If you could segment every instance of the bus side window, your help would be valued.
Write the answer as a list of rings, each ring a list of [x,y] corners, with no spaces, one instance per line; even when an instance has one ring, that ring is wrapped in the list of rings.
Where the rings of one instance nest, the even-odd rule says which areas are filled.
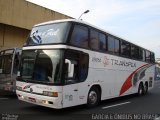
[[[150,52],[146,50],[146,62],[150,62],[149,63],[151,62],[151,56]]]
[[[64,71],[65,77],[65,84],[72,84],[85,81],[88,75],[88,70],[89,58],[88,54],[86,54],[79,52],[75,52],[74,50],[74,52],[70,50],[69,49],[66,53],[65,64],[64,70],[65,72]],[[72,73],[73,71],[73,75]]]
[[[108,45],[107,43],[108,47],[108,52],[113,53],[114,53],[115,45],[114,46],[115,42],[114,44],[114,38],[110,36],[108,36]]]
[[[154,53],[151,53],[151,62],[154,63],[155,63],[155,58]]]
[[[137,46],[133,45],[131,47],[131,58],[135,59],[139,59],[139,48]]]
[[[146,56],[145,58],[146,54],[144,49],[142,52],[142,57],[143,55],[142,60],[145,61],[146,61]]]
[[[88,48],[88,28],[80,25],[75,25],[71,36],[70,44],[80,47],[84,48]]]
[[[131,47],[130,43],[123,41],[121,43],[121,55],[126,57],[130,57],[131,53],[130,55],[131,51]]]
[[[98,50],[99,50],[99,43],[98,32],[94,30],[91,30],[90,33],[90,45],[91,49]]]
[[[106,50],[106,38],[105,34],[101,33],[99,33],[99,40],[100,44],[99,42],[100,50],[101,50],[105,52]]]
[[[108,36],[108,52],[118,55],[119,55],[120,51],[120,40],[117,39],[111,36]]]

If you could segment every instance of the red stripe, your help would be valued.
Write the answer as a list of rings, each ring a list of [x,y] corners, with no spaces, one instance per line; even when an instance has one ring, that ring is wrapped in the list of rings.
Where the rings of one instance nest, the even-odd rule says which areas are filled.
[[[149,64],[146,64],[138,68],[132,73],[131,73],[122,86],[120,92],[119,97],[121,95],[128,90],[128,89],[132,87],[132,79],[134,75],[137,71],[143,67],[147,66]]]

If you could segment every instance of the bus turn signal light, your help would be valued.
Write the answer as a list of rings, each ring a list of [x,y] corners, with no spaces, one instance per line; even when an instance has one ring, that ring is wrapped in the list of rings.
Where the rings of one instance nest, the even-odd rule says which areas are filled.
[[[43,95],[53,97],[58,97],[58,92],[53,92],[47,91],[43,91]]]

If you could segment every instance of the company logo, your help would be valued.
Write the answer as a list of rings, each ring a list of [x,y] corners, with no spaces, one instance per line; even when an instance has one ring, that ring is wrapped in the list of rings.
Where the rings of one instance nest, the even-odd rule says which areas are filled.
[[[104,60],[103,63],[105,68],[107,65],[109,65],[109,60],[106,55],[105,57],[104,55]]]
[[[41,44],[42,42],[42,40],[39,34],[38,30],[35,30],[37,31],[33,32],[32,36],[31,34],[32,39],[35,44]]]

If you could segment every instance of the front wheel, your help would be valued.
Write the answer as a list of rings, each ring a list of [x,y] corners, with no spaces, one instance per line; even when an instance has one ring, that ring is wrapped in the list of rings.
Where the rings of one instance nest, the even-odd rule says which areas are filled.
[[[94,88],[91,88],[88,94],[87,105],[89,107],[93,107],[97,105],[98,105],[98,104],[100,101],[100,92],[96,87],[92,87]]]

